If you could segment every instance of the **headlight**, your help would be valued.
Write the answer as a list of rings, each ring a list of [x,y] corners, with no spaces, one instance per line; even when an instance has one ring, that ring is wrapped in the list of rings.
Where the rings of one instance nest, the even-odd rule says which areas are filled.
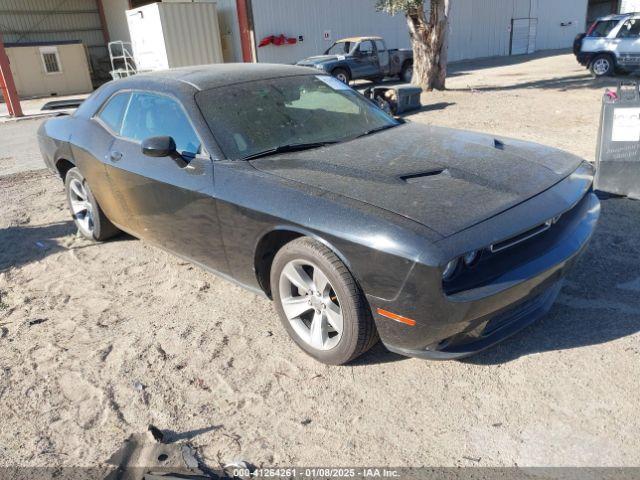
[[[457,269],[459,262],[459,258],[456,258],[448,263],[445,267],[443,271],[442,276],[443,280],[447,281],[451,279],[454,275]]]
[[[478,260],[479,256],[479,251],[475,250],[470,252],[469,252],[463,256],[463,260],[466,266],[471,266]]]
[[[323,70],[324,72],[325,68],[324,64],[317,64],[316,63],[315,68],[319,70]]]

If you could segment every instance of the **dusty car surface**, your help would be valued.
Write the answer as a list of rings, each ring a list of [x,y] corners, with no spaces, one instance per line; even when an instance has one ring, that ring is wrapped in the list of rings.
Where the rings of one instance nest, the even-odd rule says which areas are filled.
[[[578,157],[544,146],[456,130],[399,122],[333,77],[308,68],[249,64],[200,67],[138,75],[106,84],[89,97],[72,116],[49,119],[39,130],[40,147],[47,166],[63,179],[72,216],[82,234],[100,242],[122,230],[161,247],[274,300],[284,326],[295,343],[318,360],[334,365],[351,361],[381,339],[389,349],[404,355],[437,359],[461,358],[489,347],[536,320],[550,308],[560,288],[563,276],[586,246],[599,217],[599,203],[592,191],[593,168]]]
[[[413,74],[413,51],[408,49],[389,49],[382,37],[351,37],[338,40],[321,55],[310,57],[300,61],[296,65],[312,67],[328,73],[345,83],[358,79],[379,80],[385,77],[398,76],[405,82],[410,82]]]

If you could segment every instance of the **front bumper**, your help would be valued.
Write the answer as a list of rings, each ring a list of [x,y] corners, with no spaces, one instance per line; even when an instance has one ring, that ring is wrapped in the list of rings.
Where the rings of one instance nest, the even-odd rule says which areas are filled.
[[[481,287],[449,295],[440,291],[439,295],[428,295],[429,290],[435,288],[433,279],[426,269],[414,268],[399,295],[394,300],[369,299],[382,341],[389,350],[403,355],[428,359],[457,359],[475,354],[498,343],[534,322],[549,311],[560,290],[564,276],[586,248],[595,228],[600,212],[600,204],[594,193],[587,193],[572,211],[570,218],[566,219],[559,234],[541,246],[535,256],[525,261]],[[416,324],[412,326],[400,324],[376,314],[378,308],[397,313],[416,320]]]

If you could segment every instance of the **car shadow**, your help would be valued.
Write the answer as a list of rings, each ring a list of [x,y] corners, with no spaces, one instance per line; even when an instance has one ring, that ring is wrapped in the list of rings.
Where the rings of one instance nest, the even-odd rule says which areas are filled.
[[[0,271],[13,267],[18,267],[44,258],[49,255],[65,249],[57,243],[58,239],[72,234],[77,230],[72,220],[50,224],[34,226],[21,225],[0,229],[0,263]]]
[[[52,254],[69,249],[60,244],[59,240],[67,236],[76,234],[77,228],[72,220],[41,225],[21,225],[0,229],[0,273],[12,267],[17,268],[33,262],[39,261]],[[120,234],[115,238],[120,241],[134,238],[124,234]],[[90,247],[98,244],[90,243],[86,245],[73,247],[74,249]]]
[[[611,197],[602,199],[602,216],[591,243],[584,255],[567,278],[561,293],[551,311],[538,322],[493,348],[462,361],[466,363],[481,365],[492,365],[505,363],[530,354],[586,347],[611,342],[640,332],[640,221],[640,202],[622,198]]]
[[[386,349],[382,342],[379,342],[369,350],[369,351],[352,361],[346,366],[355,367],[373,365],[377,365],[405,360],[408,360],[408,357],[397,354]]]

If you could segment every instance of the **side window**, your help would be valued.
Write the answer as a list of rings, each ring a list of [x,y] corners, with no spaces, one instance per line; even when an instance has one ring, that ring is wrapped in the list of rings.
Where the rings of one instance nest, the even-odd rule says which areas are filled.
[[[97,117],[114,132],[119,134],[124,114],[130,97],[130,93],[120,93],[112,96],[102,108],[98,114]]]
[[[364,41],[362,42],[361,42],[359,47],[359,51],[366,56],[372,55],[373,53],[373,45],[371,41]]]
[[[182,154],[194,155],[200,152],[200,142],[185,113],[178,102],[168,97],[151,93],[133,93],[122,127],[122,136],[137,141],[141,141],[149,137],[162,136],[171,136],[175,140],[177,151]]]
[[[636,38],[640,37],[640,19],[630,19],[625,22],[621,28],[618,34],[618,38]]]
[[[376,47],[378,52],[382,52],[386,51],[386,47],[383,41],[379,40],[377,40],[375,41]]]

